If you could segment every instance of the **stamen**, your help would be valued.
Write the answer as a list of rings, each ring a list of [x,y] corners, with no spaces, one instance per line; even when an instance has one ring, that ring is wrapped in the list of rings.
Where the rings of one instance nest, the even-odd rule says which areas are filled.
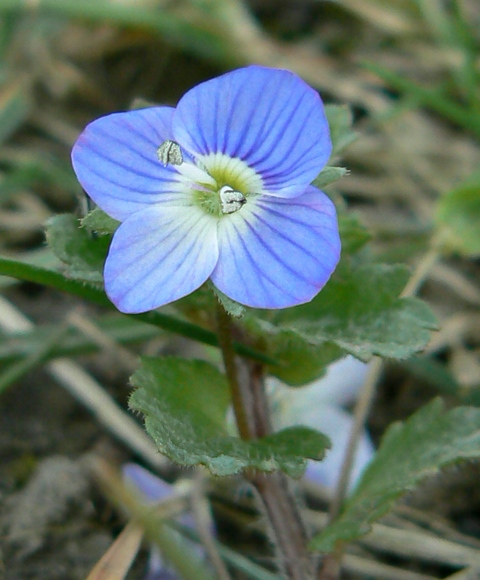
[[[230,214],[235,212],[241,209],[241,208],[247,201],[246,197],[240,192],[233,189],[229,186],[226,185],[221,188],[219,192],[221,204],[221,209],[224,214]]]
[[[180,166],[183,162],[183,157],[181,149],[178,143],[171,140],[165,140],[162,144],[157,150],[157,154],[158,158],[163,165],[166,166],[169,164]]]
[[[217,183],[215,179],[207,172],[201,168],[195,165],[188,163],[183,163],[176,168],[180,174],[195,183],[213,188],[217,188]]]

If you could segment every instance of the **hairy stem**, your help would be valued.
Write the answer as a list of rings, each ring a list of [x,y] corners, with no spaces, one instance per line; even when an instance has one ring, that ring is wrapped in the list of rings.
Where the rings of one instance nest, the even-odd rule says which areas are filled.
[[[281,569],[289,580],[308,580],[313,577],[313,565],[311,556],[307,550],[308,533],[302,520],[299,507],[290,488],[288,478],[281,472],[270,474],[253,472],[246,474],[247,479],[252,483],[259,495],[270,529],[270,538],[273,542]],[[263,365],[255,361],[237,360],[233,346],[233,332],[239,330],[234,328],[230,317],[219,303],[217,310],[219,341],[222,352],[227,378],[230,385],[233,405],[239,433],[242,439],[249,440],[267,436],[272,433],[270,413],[264,383]]]
[[[230,317],[221,304],[217,303],[217,312],[218,337],[223,359],[226,374],[230,387],[232,399],[232,403],[235,415],[238,431],[242,439],[247,440],[251,439],[255,437],[255,430],[252,416],[248,414],[247,409],[251,407],[250,394],[244,379],[240,380],[235,357],[235,352],[233,348],[232,323]]]
[[[249,478],[259,495],[270,527],[270,538],[274,545],[279,566],[287,578],[293,580],[307,580],[313,578],[314,561],[307,549],[308,536],[306,528],[302,519],[299,507],[291,490],[289,481],[286,475],[280,472],[270,474],[256,473]]]

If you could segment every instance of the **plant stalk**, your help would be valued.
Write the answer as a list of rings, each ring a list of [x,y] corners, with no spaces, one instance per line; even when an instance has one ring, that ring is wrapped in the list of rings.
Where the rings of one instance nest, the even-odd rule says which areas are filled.
[[[307,549],[308,533],[287,477],[281,471],[270,474],[251,472],[245,474],[258,493],[270,528],[270,538],[274,546],[280,568],[288,580],[310,580],[313,576],[313,559]],[[233,406],[239,433],[242,439],[249,440],[267,436],[272,433],[271,418],[264,383],[263,365],[257,362],[243,359],[237,360],[233,346],[233,333],[239,331],[233,326],[230,316],[219,303],[217,309],[219,342],[222,352],[226,373],[230,386]]]

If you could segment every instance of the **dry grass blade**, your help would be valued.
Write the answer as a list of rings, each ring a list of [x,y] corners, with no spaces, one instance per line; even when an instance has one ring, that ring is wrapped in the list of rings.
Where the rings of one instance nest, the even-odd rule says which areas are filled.
[[[385,564],[350,554],[345,555],[344,567],[346,570],[360,574],[362,577],[373,578],[380,580],[437,580],[439,578],[429,575],[410,571]]]
[[[109,549],[91,571],[86,580],[123,580],[126,576],[137,554],[143,535],[143,529],[133,522],[130,522],[119,535]]]
[[[128,447],[141,456],[150,465],[156,469],[165,463],[164,457],[160,456],[152,442],[140,426],[124,411],[120,408],[106,392],[100,384],[96,381],[77,364],[70,360],[64,358],[49,362],[46,366],[49,373],[53,377],[90,411],[105,428]],[[29,330],[33,328],[33,323],[4,298],[0,297],[0,326],[9,331]]]

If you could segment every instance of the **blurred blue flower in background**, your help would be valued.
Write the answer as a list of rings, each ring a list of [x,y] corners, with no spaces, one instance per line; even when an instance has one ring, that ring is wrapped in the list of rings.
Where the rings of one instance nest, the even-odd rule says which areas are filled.
[[[352,415],[343,408],[356,400],[368,372],[369,365],[358,360],[350,355],[329,365],[325,376],[305,386],[293,389],[285,386],[273,377],[268,379],[272,391],[271,395],[274,423],[277,429],[300,424],[322,431],[331,439],[332,446],[322,461],[309,461],[305,475],[307,479],[324,487],[332,493],[337,487],[343,462],[346,454],[350,436],[354,422]],[[349,490],[352,491],[366,467],[373,457],[375,450],[368,432],[364,429],[359,439],[350,476]]]
[[[209,279],[226,295],[244,305],[262,308],[283,308],[310,301],[327,282],[339,259],[340,245],[335,208],[327,196],[310,184],[326,164],[331,152],[331,140],[322,102],[316,91],[290,71],[251,66],[228,73],[199,85],[185,94],[176,107],[155,107],[110,115],[92,122],[80,136],[72,152],[73,166],[80,182],[88,194],[108,215],[122,222],[114,235],[105,266],[105,288],[112,302],[123,312],[141,312],[156,308],[191,293]]]
[[[149,471],[137,464],[133,463],[127,463],[123,465],[122,470],[125,482],[133,486],[134,490],[139,494],[144,503],[154,506],[164,500],[171,499],[175,494],[175,490],[174,486],[169,484]],[[150,548],[149,559],[146,574],[142,580],[178,580],[179,577],[176,571],[163,560],[159,550],[155,545]],[[195,550],[199,556],[204,557],[205,553],[201,545],[191,542],[173,530],[170,531],[177,536],[179,543],[185,544],[188,549]],[[195,521],[193,516],[187,512],[176,518],[176,521],[186,527],[195,528]]]

